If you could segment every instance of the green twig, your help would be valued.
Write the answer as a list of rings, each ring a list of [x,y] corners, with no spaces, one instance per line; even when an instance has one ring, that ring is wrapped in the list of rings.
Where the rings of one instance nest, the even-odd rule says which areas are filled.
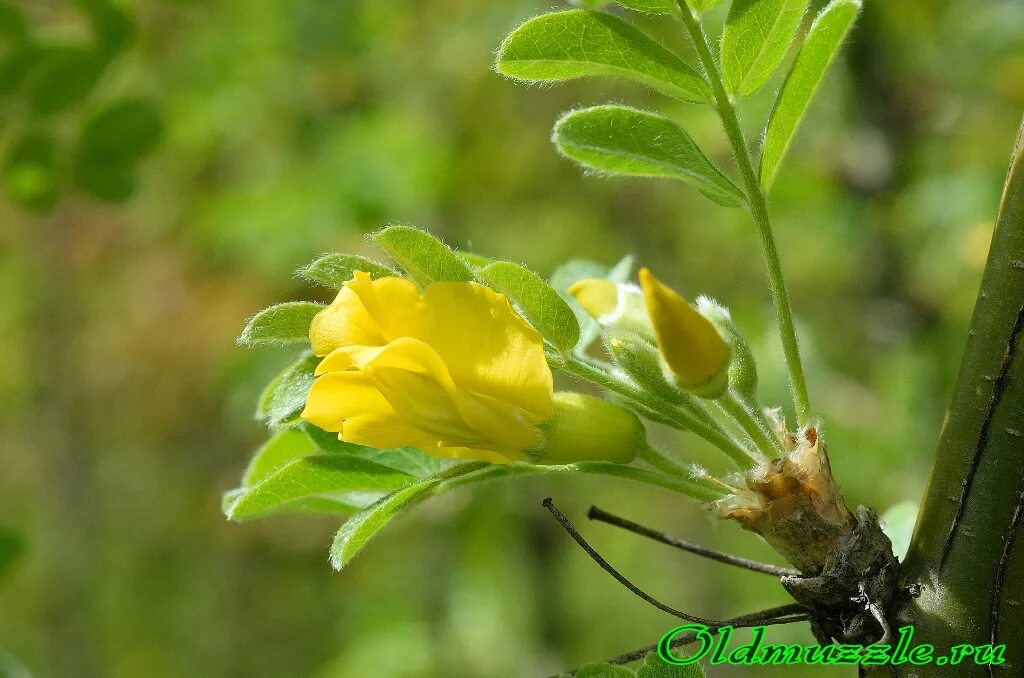
[[[749,208],[759,235],[784,354],[789,372],[789,379],[798,425],[803,426],[810,416],[811,410],[789,296],[782,270],[781,263],[771,226],[765,194],[761,189],[751,153],[742,130],[735,104],[725,89],[721,74],[699,16],[689,9],[684,0],[677,0],[681,11],[681,17],[690,35],[715,96],[715,105],[734,152],[747,195]]]

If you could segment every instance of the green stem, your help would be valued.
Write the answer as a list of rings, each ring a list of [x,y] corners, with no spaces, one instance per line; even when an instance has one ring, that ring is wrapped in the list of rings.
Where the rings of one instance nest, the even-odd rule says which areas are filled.
[[[776,314],[779,333],[789,373],[789,381],[798,424],[803,427],[810,416],[811,410],[790,301],[770,221],[766,197],[762,190],[734,103],[725,89],[723,81],[699,16],[691,11],[684,0],[677,0],[682,13],[682,19],[692,39],[714,94],[716,107],[735,155],[738,168],[742,177],[751,213],[757,229],[765,261],[771,294]]]
[[[691,431],[717,447],[727,455],[742,469],[752,469],[758,461],[757,455],[753,454],[738,442],[718,427],[712,426],[677,408],[667,409],[663,403],[654,398],[630,381],[617,377],[576,358],[548,351],[547,357],[551,366],[577,377],[588,381],[624,397],[656,415],[658,419],[678,428]]]
[[[768,430],[762,418],[760,419],[730,390],[714,402],[752,439],[762,453],[768,458],[780,457],[783,451],[781,444],[775,435]]]
[[[434,493],[438,493],[491,478],[515,476],[578,473],[619,477],[659,487],[702,502],[711,502],[720,499],[725,493],[723,489],[715,488],[683,478],[640,468],[606,462],[584,462],[566,465],[535,465],[522,462],[512,462],[508,464],[493,464],[450,479],[443,482]]]
[[[638,455],[640,459],[659,471],[666,474],[675,476],[688,475],[686,469],[679,463],[671,459],[655,448],[649,442],[644,441]]]

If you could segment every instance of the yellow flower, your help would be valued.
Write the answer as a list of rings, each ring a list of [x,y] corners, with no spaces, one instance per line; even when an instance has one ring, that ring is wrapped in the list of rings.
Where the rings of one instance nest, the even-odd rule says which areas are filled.
[[[554,416],[552,374],[545,358],[542,337],[516,314],[505,297],[475,282],[439,282],[430,285],[421,293],[411,281],[397,277],[372,278],[358,271],[353,280],[346,282],[333,303],[314,318],[309,334],[314,354],[324,356],[301,417],[326,431],[337,432],[342,440],[378,448],[413,446],[435,456],[502,462],[524,459],[526,452],[541,448],[545,439],[539,425]]]
[[[731,349],[711,322],[673,290],[659,281],[648,268],[642,268],[638,274],[647,308],[661,354],[680,387],[705,397],[718,397],[728,385],[727,369],[731,358]]]

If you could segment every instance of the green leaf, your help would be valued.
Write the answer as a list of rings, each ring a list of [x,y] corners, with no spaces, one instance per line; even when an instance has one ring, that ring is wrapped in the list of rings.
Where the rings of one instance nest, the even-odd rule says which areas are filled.
[[[587,167],[612,174],[679,179],[692,185],[715,202],[727,206],[738,206],[746,202],[743,192],[707,158],[689,135],[673,121],[663,116],[619,105],[606,105],[572,111],[560,118],[555,125],[553,138],[559,152]]]
[[[477,276],[488,285],[511,299],[533,327],[539,331],[548,341],[561,350],[572,350],[580,339],[580,328],[575,315],[565,300],[540,277],[525,267],[505,261],[490,264],[477,270]]]
[[[423,230],[406,226],[389,226],[369,236],[370,240],[390,255],[421,287],[437,281],[473,281],[472,272],[464,260],[434,236]]]
[[[678,4],[673,0],[616,0],[617,4],[632,10],[644,13],[658,15],[673,14],[678,11]]]
[[[380,491],[394,490],[416,480],[411,476],[383,465],[348,455],[315,454],[293,460],[270,475],[261,482],[236,498],[227,511],[228,518],[234,520],[246,520],[266,515],[279,505],[315,498],[326,493]]]
[[[697,663],[684,666],[675,666],[665,663],[659,656],[657,652],[652,652],[646,656],[642,665],[637,669],[636,678],[704,678],[705,673],[701,665]]]
[[[608,14],[583,10],[570,10],[542,15],[526,22],[510,34],[499,48],[496,64],[498,72],[515,79],[530,81],[560,81],[582,77],[601,76],[619,77],[636,81],[666,95],[686,101],[707,102],[712,98],[710,88],[702,77],[674,54],[628,22]]]
[[[784,58],[794,38],[809,4],[809,0],[733,0],[722,36],[721,45],[721,59],[723,75],[727,90],[735,97],[748,96],[765,84]]]
[[[43,115],[55,113],[69,108],[86,98],[95,86],[109,61],[105,55],[88,48],[64,46],[52,46],[44,49],[39,62],[33,69],[31,78],[28,84],[28,107],[36,114]]]
[[[455,460],[434,458],[415,448],[409,447],[386,450],[382,450],[363,446],[348,442],[341,441],[336,433],[327,432],[307,422],[302,425],[305,432],[323,451],[330,453],[352,455],[378,463],[419,478],[426,478],[435,475],[459,462]]]
[[[349,563],[376,534],[388,524],[400,512],[425,500],[429,497],[455,487],[455,481],[462,477],[475,478],[482,472],[496,467],[484,462],[472,462],[459,465],[436,476],[418,481],[384,497],[364,511],[351,517],[341,528],[336,535],[330,551],[330,559],[334,568],[339,570]],[[490,476],[486,475],[478,478],[483,479]]]
[[[605,663],[592,663],[580,667],[576,673],[577,678],[634,678],[633,672],[625,668]]]
[[[267,346],[277,346],[309,342],[309,331],[312,320],[325,306],[311,302],[288,302],[269,307],[259,312],[251,318],[237,340],[239,344],[252,347]]]
[[[280,515],[325,515],[344,516],[363,510],[378,500],[385,493],[379,492],[340,492],[300,498],[275,504],[259,514],[256,518],[262,518]],[[222,512],[228,514],[232,508],[250,489],[244,487],[224,493],[222,500]]]
[[[285,429],[275,433],[253,456],[243,478],[243,487],[250,487],[260,482],[283,465],[296,459],[314,453],[319,449],[318,445],[299,429]]]
[[[25,549],[25,540],[20,534],[5,528],[0,528],[0,579],[9,571],[12,566],[22,555]]]
[[[3,167],[3,179],[7,191],[13,200],[30,209],[38,211],[46,211],[53,207],[58,197],[58,183],[54,142],[49,135],[36,132],[30,132],[15,142],[8,152]]]
[[[833,0],[816,18],[778,96],[765,133],[760,168],[760,182],[763,189],[770,189],[788,149],[803,118],[828,69],[853,25],[861,9],[861,0]]]
[[[373,279],[398,275],[395,271],[377,262],[361,256],[337,253],[332,253],[321,256],[308,265],[298,270],[297,275],[309,281],[331,288],[338,289],[342,287],[343,283],[352,280],[356,271],[368,272]]]
[[[721,3],[721,0],[687,0],[688,6],[699,14],[703,14],[710,11],[716,7]]]
[[[320,359],[306,351],[302,357],[279,374],[264,390],[260,397],[257,409],[257,418],[266,422],[269,427],[278,428],[295,423],[305,404],[306,399],[314,381],[314,373]]]

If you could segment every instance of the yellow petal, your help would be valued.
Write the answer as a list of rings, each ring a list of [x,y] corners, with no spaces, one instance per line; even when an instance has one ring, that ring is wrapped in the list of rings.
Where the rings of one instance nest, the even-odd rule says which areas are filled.
[[[478,446],[485,444],[485,438],[466,424],[448,393],[434,380],[426,375],[402,369],[372,367],[364,370],[378,390],[391,405],[399,415],[414,425],[448,444]]]
[[[456,408],[464,421],[488,441],[488,446],[500,452],[510,459],[523,459],[523,451],[536,448],[542,441],[542,436],[538,427],[527,419],[522,411],[510,406],[506,403],[461,389],[457,389],[453,396]]]
[[[484,461],[497,464],[503,464],[513,460],[499,453],[484,449],[478,449],[462,447],[446,447],[442,446],[426,453],[439,458],[460,459],[467,459],[480,461]],[[515,460],[520,459],[517,456]]]
[[[338,348],[351,345],[380,346],[404,334],[410,318],[417,314],[421,300],[417,289],[411,281],[392,276],[381,278],[374,282],[367,273],[355,272],[353,280],[345,282],[333,303],[314,318],[310,330],[311,345],[315,354],[321,356],[326,355]]]
[[[315,374],[319,375],[323,373],[370,367],[389,367],[407,370],[422,374],[429,374],[447,390],[454,390],[455,386],[450,377],[447,368],[433,349],[422,341],[409,337],[402,337],[382,346],[345,346],[337,349],[323,359],[316,369]]]
[[[618,287],[613,283],[604,279],[591,278],[578,281],[568,288],[568,293],[574,297],[588,314],[596,320],[614,312],[618,304]]]
[[[310,343],[315,355],[324,356],[341,347],[351,345],[382,345],[385,341],[379,326],[366,310],[358,296],[345,285],[339,292],[333,303],[314,317],[310,329]]]
[[[399,415],[373,384],[367,375],[353,371],[327,374],[317,379],[310,392],[305,409],[302,414],[303,419],[327,431],[338,432],[341,440],[380,449],[412,446],[439,458],[462,458],[506,464],[510,458],[493,451],[446,444],[435,436],[416,427]]]
[[[659,281],[648,269],[642,268],[639,277],[649,315],[653,325],[661,353],[682,388],[693,388],[708,384],[724,373],[728,365],[730,354],[729,348],[711,322],[699,313],[684,299],[673,290]]]
[[[552,415],[552,376],[545,357],[542,337],[513,310],[505,297],[477,283],[442,282],[430,285],[423,294],[423,310],[410,334],[422,340],[435,350],[460,388],[514,405],[538,420],[546,419]]]
[[[475,393],[456,385],[447,367],[432,347],[417,339],[401,338],[380,349],[354,347],[347,352],[359,367],[370,372],[380,390],[396,409],[420,428],[433,432],[446,441],[489,447],[507,456],[517,456],[522,450],[535,446],[539,440],[539,433],[518,408],[506,402]]]
[[[416,336],[409,331],[415,324],[415,319],[422,311],[422,302],[420,294],[415,284],[408,279],[392,276],[371,280],[368,277],[344,283],[345,288],[357,296],[364,310],[373,320],[384,341],[373,344],[366,342],[351,342],[351,344],[380,345],[404,336]]]
[[[327,431],[338,432],[343,440],[374,447],[385,448],[408,445],[424,449],[437,447],[438,440],[399,417],[393,408],[374,386],[368,377],[358,372],[333,372],[317,378],[308,396],[302,418]]]
[[[420,340],[404,337],[382,347],[344,347],[336,350],[321,362],[316,374],[352,368],[362,370],[377,390],[399,414],[417,428],[441,440],[443,445],[464,445],[496,451],[508,458],[521,458],[522,450],[535,447],[540,442],[540,433],[518,408],[507,403],[457,387],[443,362],[432,348]]]

